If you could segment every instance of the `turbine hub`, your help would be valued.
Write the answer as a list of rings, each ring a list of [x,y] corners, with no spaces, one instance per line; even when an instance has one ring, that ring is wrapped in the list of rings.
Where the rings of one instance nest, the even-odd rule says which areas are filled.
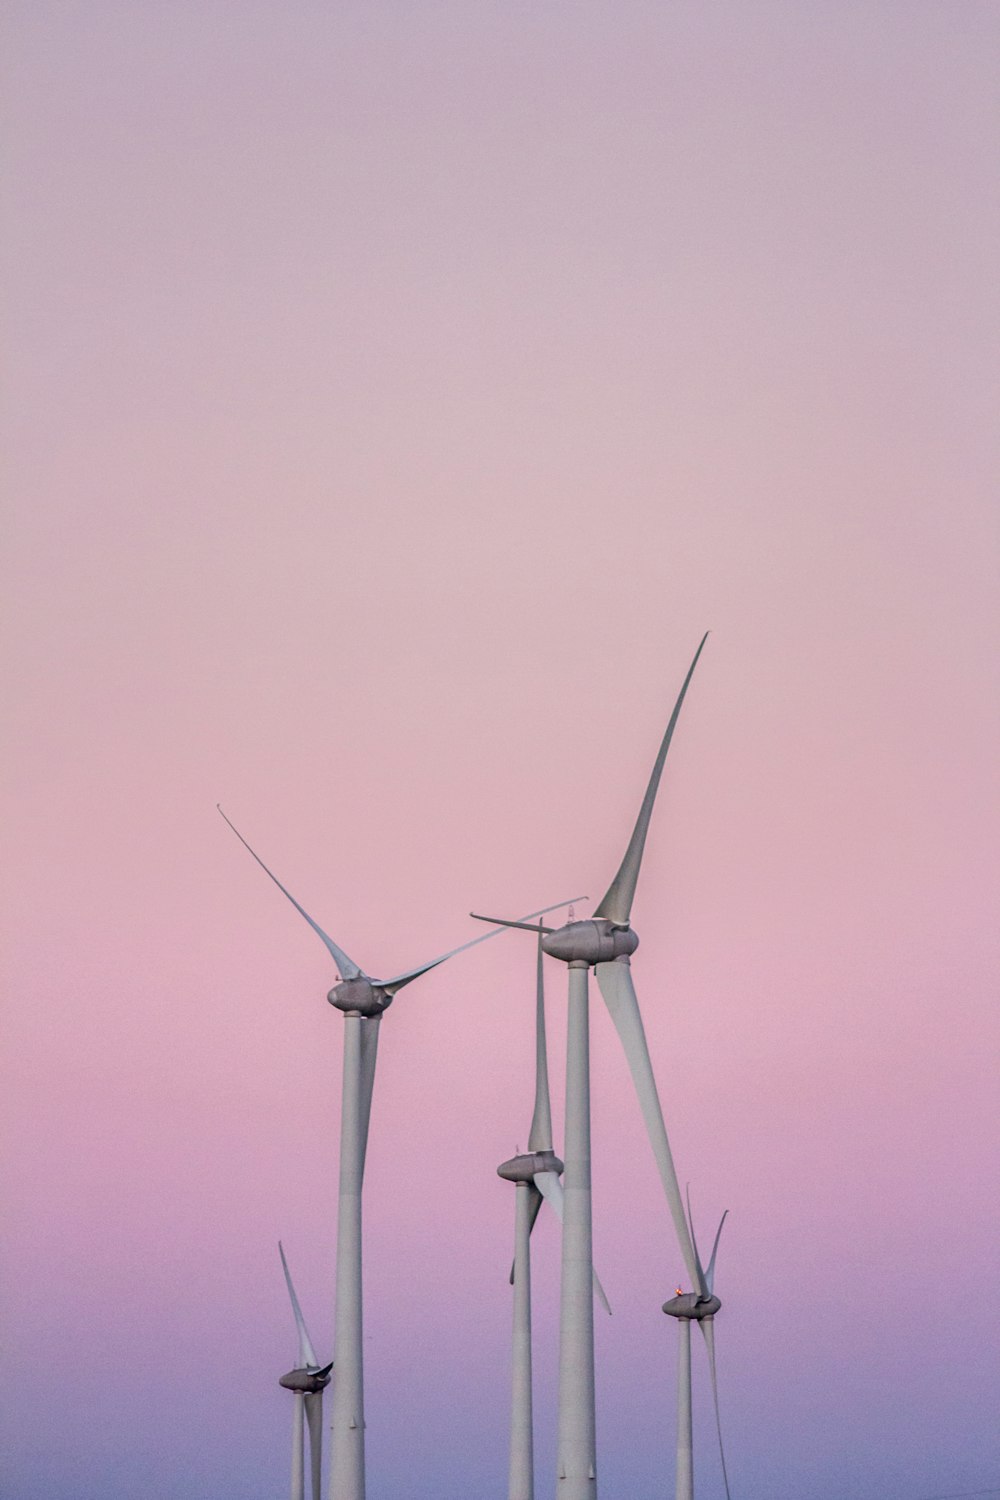
[[[329,1003],[345,1013],[358,1013],[366,1017],[374,1017],[379,1015],[391,1004],[392,996],[387,994],[385,990],[364,976],[359,976],[355,978],[342,981],[329,991],[327,998]]]
[[[722,1304],[719,1298],[713,1295],[707,1297],[695,1292],[679,1293],[663,1305],[662,1312],[677,1319],[699,1321],[714,1316],[720,1309]]]
[[[517,1183],[533,1181],[536,1174],[546,1172],[562,1173],[565,1164],[551,1151],[547,1150],[519,1155],[502,1163],[497,1169],[498,1175],[503,1179]]]
[[[328,1369],[325,1371],[318,1368],[297,1368],[280,1377],[279,1383],[283,1388],[306,1394],[315,1394],[324,1389],[330,1382],[331,1377]]]
[[[638,947],[638,937],[628,925],[615,924],[610,919],[599,917],[591,919],[571,922],[542,937],[542,948],[545,953],[568,964],[583,963],[590,967],[620,958],[628,958]]]

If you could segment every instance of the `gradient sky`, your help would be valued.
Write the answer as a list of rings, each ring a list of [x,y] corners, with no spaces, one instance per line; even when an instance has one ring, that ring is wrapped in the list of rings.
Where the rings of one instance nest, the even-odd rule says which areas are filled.
[[[512,913],[584,890],[596,901],[619,861],[676,688],[703,630],[712,629],[672,750],[636,903],[636,981],[675,1151],[705,1230],[729,1206],[719,1266],[721,1382],[735,1500],[906,1500],[1000,1486],[995,1410],[997,780],[996,579],[996,5],[895,0],[510,4],[9,0],[5,50],[7,836],[4,1139],[4,1494],[15,1500],[272,1500],[287,1484],[290,1405],[275,1383],[296,1349],[275,1244],[283,1236],[315,1344],[329,1350],[342,1025],[328,1005],[329,957],[215,815],[220,801],[307,907],[367,967],[392,974],[472,935],[470,906]],[[512,1203],[493,1167],[526,1141],[531,1101],[533,955],[513,933],[405,990],[383,1025],[366,1188],[368,1448],[372,1500],[457,1500],[505,1493]],[[598,1324],[600,1477],[605,1500],[656,1500],[671,1489],[675,1335],[659,1311],[681,1268],[617,1039],[598,999],[593,1007],[595,1247],[616,1316]],[[539,1222],[535,1271],[539,1491],[553,1476],[558,1236]],[[701,1363],[695,1401],[700,1494],[721,1493]],[[554,1096],[561,1112],[565,971],[548,970]]]

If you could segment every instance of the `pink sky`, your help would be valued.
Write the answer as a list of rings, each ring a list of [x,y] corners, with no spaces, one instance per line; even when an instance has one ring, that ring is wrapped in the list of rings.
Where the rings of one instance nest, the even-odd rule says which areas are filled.
[[[283,1236],[315,1344],[329,1348],[341,1039],[328,956],[217,818],[218,799],[315,917],[367,967],[394,973],[474,934],[469,907],[512,913],[583,890],[597,901],[620,858],[670,706],[701,632],[712,629],[671,753],[636,904],[636,981],[675,1151],[704,1224],[731,1208],[719,1264],[721,1378],[735,1500],[909,1500],[999,1485],[989,1258],[996,1236],[996,675],[996,9],[983,3],[505,4],[31,4],[7,10],[7,799],[4,1150],[5,1493],[20,1500],[268,1500],[285,1486],[290,1412],[276,1381],[295,1352],[275,1241]],[[493,1168],[526,1139],[531,1103],[533,956],[513,933],[407,989],[384,1024],[366,1186],[368,1440],[371,1500],[459,1500],[504,1491],[512,1196]],[[600,1466],[604,1500],[652,1500],[670,1490],[675,1341],[659,1309],[680,1273],[671,1230],[617,1041],[594,991],[595,1251],[616,1315],[598,1326]],[[552,1472],[558,1235],[540,1222],[535,1253],[539,1489]],[[548,971],[554,1088],[561,1112],[564,971]],[[706,1496],[720,1490],[701,1368],[695,1435]]]

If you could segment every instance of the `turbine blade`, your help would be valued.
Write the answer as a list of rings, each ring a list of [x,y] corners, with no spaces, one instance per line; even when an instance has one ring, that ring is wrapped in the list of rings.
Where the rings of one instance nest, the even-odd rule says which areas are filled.
[[[529,1236],[533,1230],[543,1201],[542,1194],[533,1182],[530,1186]]]
[[[719,1403],[714,1335],[714,1317],[706,1317],[699,1322],[707,1349],[714,1404],[719,1447],[726,1499],[731,1500],[722,1434]]]
[[[359,967],[319,926],[309,915],[266,865],[223,811],[218,803],[217,810],[247,850],[321,939],[334,959],[342,979],[357,978],[362,972]]]
[[[707,1280],[697,1243],[690,1197],[690,1189],[688,1183],[685,1190],[687,1217],[692,1246],[698,1271],[698,1287],[703,1296],[709,1288]]]
[[[536,971],[536,1069],[534,1110],[529,1134],[528,1147],[529,1152],[551,1150],[553,1141],[547,1060],[542,938],[542,929],[539,923]]]
[[[563,1217],[563,1190],[561,1181],[555,1172],[541,1172],[535,1174],[533,1181],[535,1186],[543,1198],[547,1200],[561,1222]]]
[[[499,931],[495,930],[463,944],[418,967],[405,972],[382,984],[382,988],[393,995],[402,987],[461,952],[471,948],[500,935]],[[530,923],[532,918],[536,918],[585,898],[578,897],[562,901],[530,913],[515,923],[505,924],[517,926]],[[532,923],[530,930],[537,931],[537,924]]]
[[[279,1240],[279,1252],[298,1334],[299,1344],[299,1368],[316,1367],[318,1362],[309,1337],[288,1266],[282,1243]]]
[[[666,729],[627,850],[615,878],[593,915],[628,925],[641,864],[645,842],[664,764],[687,689],[708,635],[707,631],[697,650],[681,689]]]
[[[543,1200],[541,1194],[535,1185],[531,1184],[529,1188],[530,1195],[529,1202],[529,1238],[534,1227]],[[515,1265],[512,1263],[509,1281],[513,1286],[515,1278]]]
[[[305,1412],[308,1425],[310,1454],[311,1500],[321,1500],[322,1436],[322,1414],[323,1392],[321,1391],[305,1395]]]
[[[711,1294],[713,1290],[716,1257],[723,1226],[729,1212],[727,1208],[722,1215],[714,1241],[710,1259],[706,1274],[707,1290]]]
[[[361,1171],[363,1176],[367,1149],[381,1015],[361,1019],[360,1052],[359,1119]]]
[[[601,1304],[605,1311],[609,1316],[613,1315],[611,1307],[608,1299],[598,1276],[596,1269],[593,1269],[593,1276],[594,1290]]]
[[[535,1173],[534,1182],[539,1191],[555,1212],[561,1223],[563,1219],[563,1210],[564,1192],[562,1183],[558,1175],[553,1172]],[[611,1316],[612,1310],[597,1273],[596,1269],[592,1269],[593,1281],[595,1293],[607,1313]]]
[[[604,999],[622,1043],[675,1228],[681,1253],[694,1288],[702,1289],[699,1267],[688,1227],[664,1122],[642,1021],[628,962],[614,961],[597,965],[597,978]]]
[[[515,928],[534,932],[539,930],[544,934],[555,932],[554,928],[525,921],[517,921],[510,919],[493,918],[473,912],[468,913],[472,919],[491,924],[498,927]]]

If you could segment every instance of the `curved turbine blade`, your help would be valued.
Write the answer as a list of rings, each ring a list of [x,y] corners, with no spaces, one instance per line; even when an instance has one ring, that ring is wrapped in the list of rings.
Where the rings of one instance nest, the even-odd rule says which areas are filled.
[[[550,1204],[561,1223],[563,1219],[563,1208],[564,1192],[562,1183],[556,1173],[552,1172],[535,1173],[534,1182],[540,1193]],[[595,1268],[593,1274],[594,1291],[607,1313],[611,1316],[612,1310]]]
[[[529,1184],[530,1195],[529,1202],[529,1238],[534,1227],[543,1200],[540,1192],[534,1184]],[[509,1281],[512,1286],[515,1280],[515,1265],[512,1263]]]
[[[689,1185],[686,1185],[686,1193],[687,1213],[692,1242],[701,1280],[701,1289],[702,1295],[711,1295],[713,1289],[716,1258],[723,1225],[728,1215],[728,1209],[723,1212],[715,1237],[707,1270],[704,1269],[697,1246],[691,1202]]]
[[[535,1174],[533,1181],[535,1186],[543,1198],[547,1200],[561,1222],[563,1217],[563,1190],[561,1181],[555,1172],[543,1172]]]
[[[611,1307],[595,1268],[593,1274],[594,1290],[601,1304],[605,1311],[609,1316],[613,1315]]]
[[[723,1475],[726,1500],[731,1500],[722,1434],[719,1405],[714,1334],[714,1317],[706,1317],[699,1322],[705,1341],[709,1363],[721,1463]]]
[[[624,925],[628,924],[643,855],[644,846],[663,768],[672,737],[689,684],[708,635],[707,631],[696,652],[677,699],[663,738],[630,841],[621,865],[610,887],[594,913],[594,917],[603,917]]]
[[[334,959],[342,979],[356,978],[362,974],[361,969],[317,924],[265,864],[222,810],[221,805],[217,804],[218,811],[247,850],[321,939]]]
[[[703,1290],[703,1282],[685,1214],[663,1117],[642,1021],[628,962],[616,961],[596,965],[599,986],[622,1043],[677,1235],[682,1256],[694,1287]]]
[[[534,1109],[528,1141],[528,1152],[552,1150],[552,1126],[548,1076],[544,992],[542,935],[540,923],[537,950],[536,979],[536,1068]]]
[[[715,1238],[708,1267],[706,1273],[707,1289],[711,1295],[713,1289],[716,1257],[723,1226],[729,1211],[726,1209],[721,1217]]]
[[[381,987],[393,995],[402,987],[461,952],[471,948],[500,935],[502,927],[463,944],[437,957],[431,961],[382,983]],[[519,920],[522,924],[585,898],[577,897],[567,901],[562,901],[530,913]],[[533,924],[532,930],[538,930]]]
[[[533,1182],[530,1187],[529,1237],[537,1220],[543,1199],[541,1192]]]
[[[703,1296],[710,1291],[710,1284],[704,1269],[697,1243],[690,1197],[690,1189],[688,1183],[685,1189],[685,1195],[687,1214],[687,1220],[698,1273],[698,1289]]]
[[[367,1149],[381,1014],[370,1017],[363,1017],[361,1021],[360,1046],[360,1084],[359,1088],[360,1144],[361,1171],[363,1176]]]
[[[305,1413],[308,1425],[310,1449],[311,1500],[321,1500],[322,1429],[322,1413],[323,1391],[305,1395]]]
[[[299,1340],[299,1368],[316,1367],[318,1362],[306,1328],[305,1323],[291,1277],[282,1243],[279,1240],[279,1252],[291,1303]]]
[[[539,930],[544,934],[553,933],[556,929],[540,923],[536,924],[523,920],[515,920],[490,917],[470,911],[469,915],[473,919],[500,927],[520,929],[534,932]]]

